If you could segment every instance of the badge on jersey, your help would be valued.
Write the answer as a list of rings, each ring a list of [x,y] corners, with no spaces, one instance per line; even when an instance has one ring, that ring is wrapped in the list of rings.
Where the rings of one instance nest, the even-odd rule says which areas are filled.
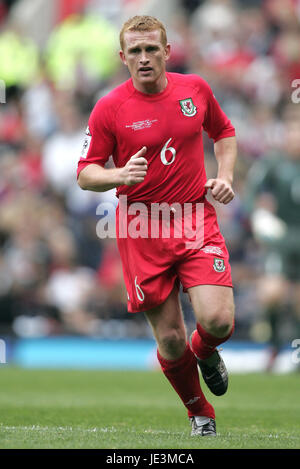
[[[197,108],[194,104],[192,98],[188,98],[178,101],[180,102],[181,110],[184,115],[188,117],[190,117],[194,116],[197,112]]]
[[[86,158],[88,153],[92,137],[91,133],[90,132],[89,126],[88,126],[85,133],[86,135],[85,139],[84,140],[83,147],[80,156],[80,158]]]
[[[218,258],[214,258],[214,262],[213,267],[215,271],[220,272],[224,272],[225,270],[225,264],[223,259]]]

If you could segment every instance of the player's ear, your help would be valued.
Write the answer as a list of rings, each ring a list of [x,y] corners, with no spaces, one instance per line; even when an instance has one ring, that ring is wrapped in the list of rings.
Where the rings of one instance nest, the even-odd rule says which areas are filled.
[[[168,43],[165,48],[165,59],[166,61],[169,60],[171,53],[171,47],[169,43]]]
[[[127,66],[127,63],[124,52],[122,51],[124,50],[120,50],[119,53],[120,58],[123,63],[123,64]]]

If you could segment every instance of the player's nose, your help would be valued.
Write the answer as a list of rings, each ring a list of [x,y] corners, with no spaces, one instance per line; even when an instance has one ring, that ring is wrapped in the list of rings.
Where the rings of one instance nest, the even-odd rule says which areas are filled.
[[[149,63],[149,59],[146,53],[147,52],[142,52],[140,58],[140,63],[141,65],[145,65]]]

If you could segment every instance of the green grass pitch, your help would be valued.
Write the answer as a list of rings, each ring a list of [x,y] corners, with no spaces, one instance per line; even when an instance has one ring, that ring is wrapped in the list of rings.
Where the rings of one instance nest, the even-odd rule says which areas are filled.
[[[300,448],[300,396],[299,392],[300,376],[296,374],[285,375],[259,374],[231,375],[228,393],[221,397],[214,397],[203,384],[208,400],[215,406],[217,419],[217,438],[190,437],[190,426],[183,405],[160,371],[116,371],[28,370],[6,367],[2,365],[0,369],[0,448],[49,448],[146,449],[247,448]]]

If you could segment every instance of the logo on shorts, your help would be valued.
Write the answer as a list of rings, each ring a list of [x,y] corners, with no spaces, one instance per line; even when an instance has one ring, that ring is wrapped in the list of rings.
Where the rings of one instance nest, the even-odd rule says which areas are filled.
[[[225,270],[225,264],[223,259],[215,258],[214,257],[214,262],[213,267],[216,272],[224,272]]]
[[[181,110],[184,115],[188,117],[190,117],[194,116],[197,112],[197,108],[194,104],[192,98],[188,98],[178,101],[180,102]]]
[[[223,253],[222,249],[216,246],[214,246],[208,245],[210,246],[206,246],[203,248],[201,250],[206,253],[209,254],[223,255]]]

